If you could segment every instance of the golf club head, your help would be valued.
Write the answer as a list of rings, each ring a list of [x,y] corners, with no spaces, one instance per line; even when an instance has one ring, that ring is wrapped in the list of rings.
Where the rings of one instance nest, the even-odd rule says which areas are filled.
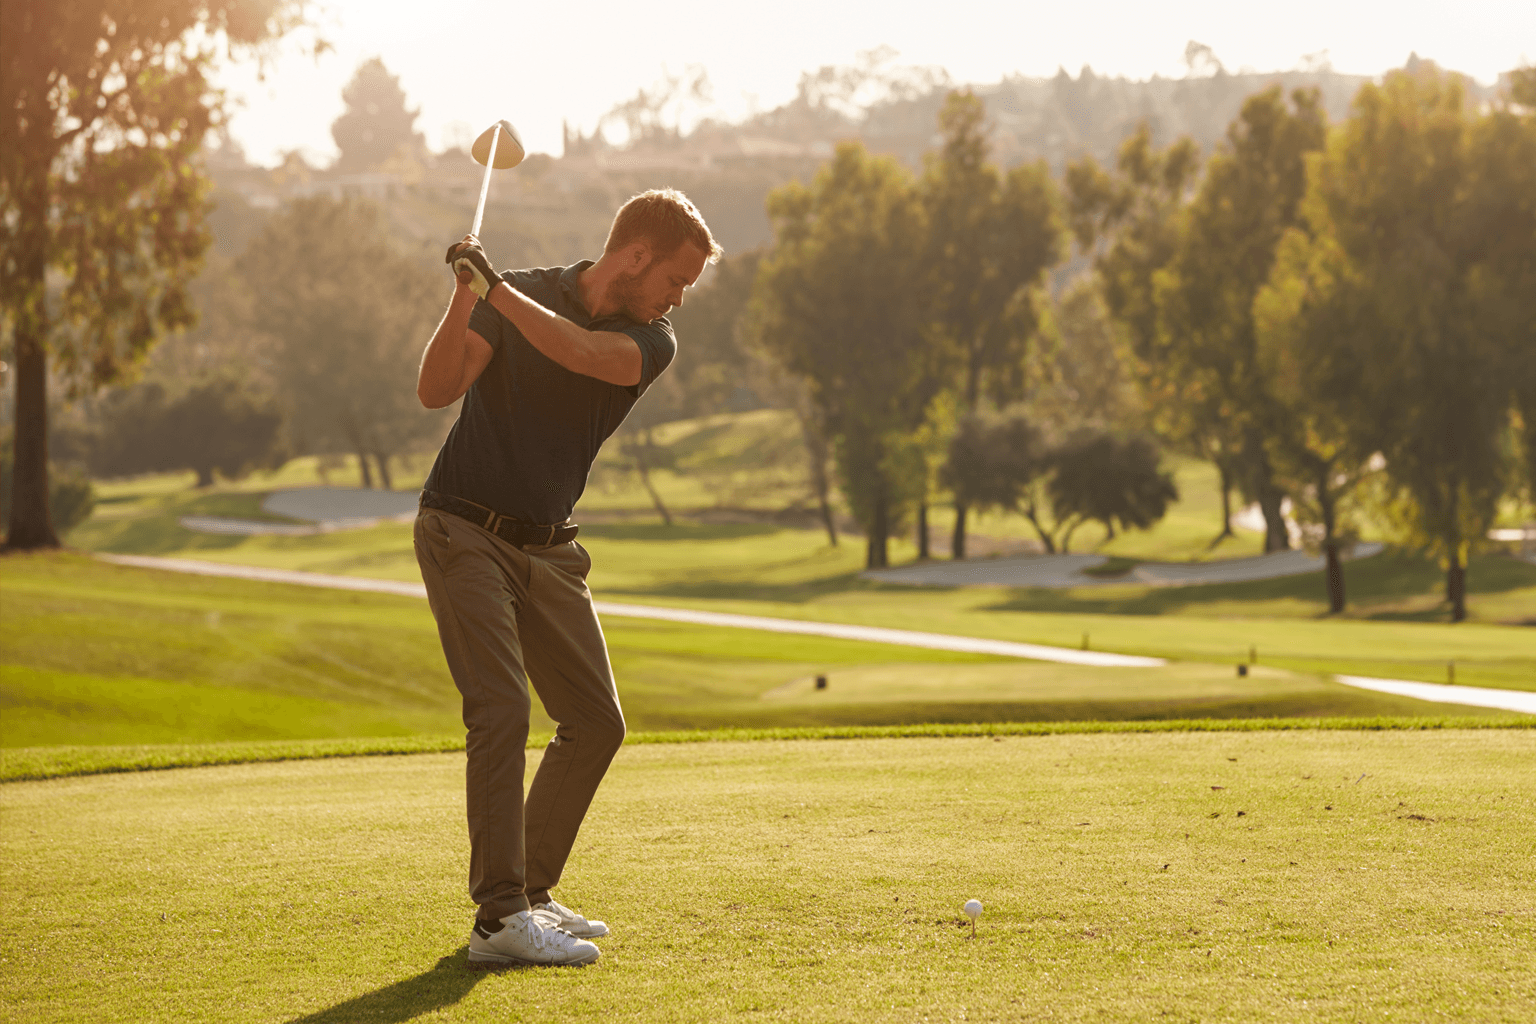
[[[489,128],[476,139],[471,148],[471,155],[476,162],[482,165],[487,165],[493,139],[499,131],[500,137],[496,144],[494,169],[505,169],[517,166],[525,157],[524,146],[515,128],[506,120],[501,120]]]

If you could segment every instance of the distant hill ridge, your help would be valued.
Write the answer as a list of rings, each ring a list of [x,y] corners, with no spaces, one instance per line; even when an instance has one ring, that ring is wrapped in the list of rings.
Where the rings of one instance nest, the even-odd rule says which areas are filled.
[[[1046,79],[1012,75],[996,83],[960,85],[931,72],[919,84],[890,89],[887,97],[852,109],[807,84],[850,69],[823,69],[820,79],[807,74],[795,100],[735,124],[706,120],[687,133],[653,126],[622,146],[568,132],[561,157],[535,155],[515,172],[497,176],[486,220],[485,240],[507,265],[562,265],[597,251],[616,205],[635,191],[664,184],[685,189],[695,198],[728,252],[754,248],[772,240],[763,204],[768,191],[788,180],[807,177],[830,156],[835,143],[856,138],[874,152],[894,155],[916,171],[937,140],[936,116],[947,92],[969,87],[985,99],[994,128],[992,160],[1004,167],[1044,158],[1055,173],[1084,154],[1108,162],[1123,139],[1144,121],[1159,145],[1188,134],[1208,153],[1219,142],[1246,97],[1278,83],[1283,89],[1318,88],[1331,119],[1342,119],[1360,86],[1373,78],[1323,68],[1230,73],[1216,65],[1216,73],[1144,80],[1101,76],[1086,67],[1075,76],[1063,70]],[[457,222],[450,212],[472,205],[482,171],[459,150],[430,156],[430,166],[404,173],[390,166],[352,175],[293,163],[269,171],[222,154],[209,160],[226,215],[213,218],[220,249],[235,256],[250,233],[249,224],[293,196],[322,192],[371,198],[391,209],[404,239],[439,242],[437,235]],[[1466,79],[1474,102],[1494,91]],[[1409,70],[1427,63],[1410,54]],[[422,206],[443,210],[437,218]]]

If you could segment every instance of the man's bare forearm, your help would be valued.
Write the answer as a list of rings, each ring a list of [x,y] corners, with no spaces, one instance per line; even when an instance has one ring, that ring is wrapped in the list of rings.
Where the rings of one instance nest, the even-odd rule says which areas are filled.
[[[556,314],[502,282],[490,290],[487,298],[494,307],[510,320],[537,350],[568,370],[625,387],[638,383],[641,375],[641,358],[639,348],[633,339],[623,333],[588,330]]]
[[[435,409],[446,407],[463,395],[474,379],[465,380],[471,365],[471,350],[467,331],[476,296],[464,283],[458,283],[448,307],[424,353],[419,367],[417,397],[426,408]]]

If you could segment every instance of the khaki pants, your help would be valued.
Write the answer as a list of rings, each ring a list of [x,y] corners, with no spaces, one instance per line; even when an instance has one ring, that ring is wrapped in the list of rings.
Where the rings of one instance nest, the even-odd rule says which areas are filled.
[[[462,696],[467,739],[466,797],[471,850],[468,888],[482,918],[501,918],[549,899],[549,890],[556,885],[595,791],[624,738],[625,727],[603,636],[585,581],[592,562],[578,543],[518,548],[469,521],[424,507],[415,522],[415,549],[450,671]],[[525,749],[529,726],[530,682],[557,728],[524,801]]]

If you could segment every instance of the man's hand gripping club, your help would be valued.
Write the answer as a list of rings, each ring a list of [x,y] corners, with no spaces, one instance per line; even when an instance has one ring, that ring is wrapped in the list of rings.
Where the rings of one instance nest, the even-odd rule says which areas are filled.
[[[487,299],[490,292],[501,280],[489,261],[479,240],[474,235],[467,235],[464,239],[450,246],[445,257],[445,262],[450,264],[459,280],[467,285],[482,300]]]

